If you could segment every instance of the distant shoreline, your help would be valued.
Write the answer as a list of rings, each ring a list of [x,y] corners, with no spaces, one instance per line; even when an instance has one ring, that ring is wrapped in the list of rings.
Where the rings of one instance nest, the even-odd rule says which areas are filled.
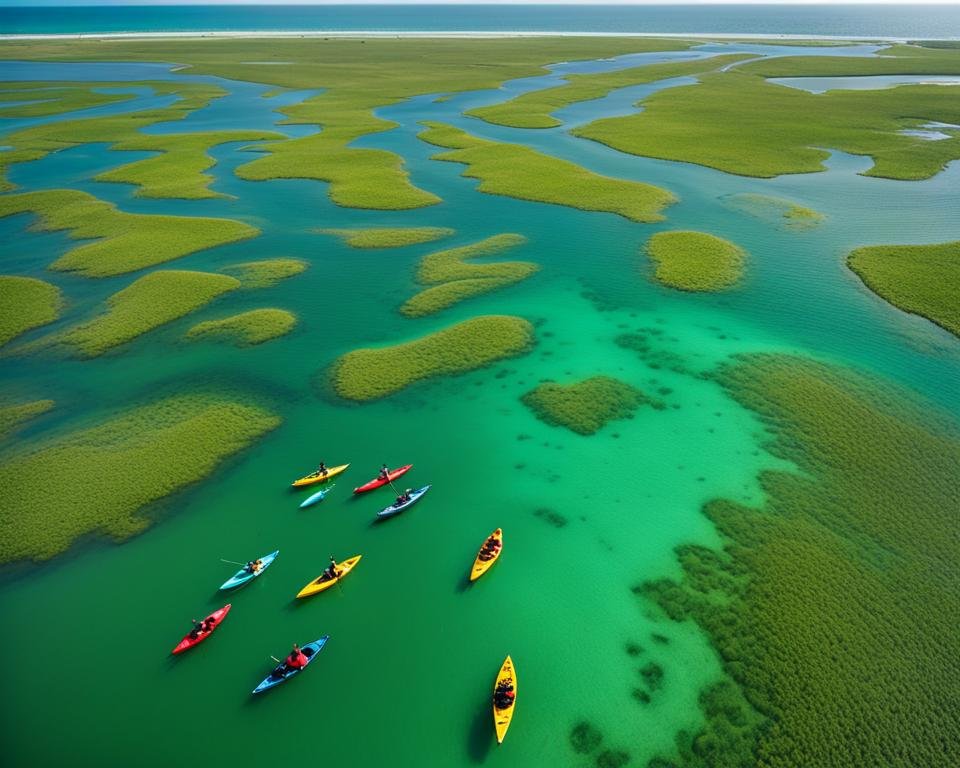
[[[47,34],[0,34],[0,41],[142,39],[167,39],[194,38],[233,39],[318,37],[363,39],[368,38],[501,38],[524,37],[620,37],[771,41],[814,41],[903,43],[913,38],[886,36],[842,36],[820,35],[718,33],[695,32],[685,33],[531,31],[345,31],[327,30],[265,31],[191,31],[157,32],[65,33]],[[924,37],[923,40],[954,40],[958,38],[940,38]]]

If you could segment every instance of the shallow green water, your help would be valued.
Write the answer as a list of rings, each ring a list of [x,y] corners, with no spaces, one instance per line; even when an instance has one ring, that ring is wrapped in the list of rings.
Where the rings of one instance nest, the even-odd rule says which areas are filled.
[[[167,392],[228,389],[262,401],[284,418],[284,425],[198,487],[168,501],[149,532],[120,546],[92,540],[44,567],[11,570],[0,584],[5,704],[0,736],[9,765],[164,765],[222,748],[217,765],[268,758],[288,762],[351,760],[360,766],[576,763],[567,738],[574,723],[586,718],[603,730],[605,746],[630,751],[634,765],[670,748],[675,730],[698,726],[698,691],[721,674],[714,652],[694,627],[667,622],[630,592],[641,580],[678,574],[672,548],[681,543],[717,544],[716,534],[698,509],[716,495],[758,503],[757,470],[778,464],[763,451],[760,425],[710,382],[691,375],[742,351],[792,351],[854,364],[894,378],[960,412],[960,349],[953,338],[925,321],[899,313],[869,293],[841,263],[848,248],[865,243],[939,241],[960,238],[960,163],[925,183],[858,177],[870,160],[835,153],[827,173],[755,181],[694,166],[626,156],[558,130],[514,131],[458,116],[462,110],[557,81],[553,75],[434,104],[430,95],[379,112],[401,126],[357,143],[401,152],[416,184],[443,197],[441,206],[395,213],[340,209],[327,201],[324,184],[304,181],[245,182],[231,170],[252,157],[233,144],[216,149],[215,189],[235,197],[202,202],[134,199],[131,187],[89,181],[96,173],[144,155],[84,145],[14,169],[11,178],[25,189],[67,187],[86,190],[129,211],[230,216],[263,227],[262,237],[180,259],[174,266],[211,270],[249,259],[292,255],[312,262],[307,273],[263,291],[237,292],[98,361],[2,360],[2,393],[56,399],[58,408],[25,432],[27,436],[94,421],[113,409]],[[415,139],[418,119],[448,120],[480,136],[525,143],[603,173],[661,184],[681,197],[662,225],[641,226],[616,217],[480,194],[458,165],[428,160],[438,150]],[[324,396],[317,376],[338,354],[365,344],[395,343],[488,311],[515,314],[537,321],[538,345],[530,355],[464,376],[434,381],[371,405],[349,406]],[[389,251],[357,251],[311,228],[367,226],[453,226],[452,246],[502,232],[522,232],[530,241],[509,255],[542,264],[535,278],[428,318],[405,320],[395,310],[414,290],[414,265],[434,244]],[[689,296],[654,286],[638,249],[653,232],[675,228],[697,228],[734,240],[752,254],[744,288],[721,296]],[[538,422],[517,399],[543,379],[572,380],[603,373],[623,378],[666,402],[585,438]],[[28,232],[29,216],[0,219],[0,259],[5,273],[39,274],[62,287],[70,300],[67,324],[132,279],[87,280],[42,270],[70,245],[64,234]],[[284,338],[250,350],[180,341],[196,321],[260,306],[286,307],[302,319],[298,330]],[[230,598],[235,608],[215,637],[179,659],[167,655],[192,618],[227,602],[214,591],[235,569],[218,559],[244,560],[277,549],[281,556],[264,576]],[[382,525],[371,525],[388,492],[350,499],[349,489],[370,477],[381,463],[415,463],[408,485],[435,485],[418,507]],[[233,94],[174,128],[269,127],[275,118],[261,86],[220,82]],[[730,204],[742,192],[786,197],[829,216],[819,229],[793,233]],[[255,701],[248,694],[293,641],[306,642],[326,633],[332,640],[306,675]],[[518,710],[505,746],[494,748],[488,701],[494,675],[507,652],[514,656],[520,681]],[[302,512],[286,484],[319,461],[354,463],[325,502]],[[295,592],[320,572],[329,554],[365,556],[341,589],[295,603]],[[470,588],[464,581],[478,544],[497,525],[505,528],[506,552],[490,574]],[[571,123],[627,112],[642,92],[626,89],[559,115]],[[652,660],[664,668],[663,686],[646,706],[633,699],[641,667]],[[644,329],[660,359],[652,365],[613,343],[618,335]],[[85,77],[83,65],[41,75]],[[562,515],[564,527],[550,525],[541,509]],[[130,81],[158,72],[130,66]],[[638,658],[625,653],[631,641],[646,649]],[[278,126],[293,136],[313,128]]]

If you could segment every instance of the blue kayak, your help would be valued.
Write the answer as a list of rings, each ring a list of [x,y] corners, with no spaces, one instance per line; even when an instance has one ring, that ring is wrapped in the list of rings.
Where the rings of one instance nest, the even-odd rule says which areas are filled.
[[[264,692],[277,686],[296,675],[303,670],[299,669],[288,669],[285,663],[282,663],[254,689],[252,693],[257,694]],[[302,646],[301,650],[307,658],[306,665],[301,669],[305,669],[310,664],[325,645],[330,636],[324,636],[315,641]]]
[[[324,499],[327,493],[335,487],[335,484],[327,488],[319,491],[310,496],[302,502],[299,506],[302,509],[310,506]]]
[[[260,558],[261,564],[261,568],[257,571],[252,573],[244,567],[235,574],[220,587],[220,591],[233,589],[243,585],[261,575],[278,556],[279,550],[273,552]]]
[[[416,503],[432,487],[428,485],[410,492],[410,499],[400,504],[394,503],[377,513],[377,519],[385,519],[401,513]]]

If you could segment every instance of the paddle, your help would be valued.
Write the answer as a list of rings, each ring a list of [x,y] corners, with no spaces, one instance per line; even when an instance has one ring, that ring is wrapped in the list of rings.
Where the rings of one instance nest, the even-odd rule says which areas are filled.
[[[244,567],[246,566],[246,564],[221,558],[220,559],[221,561],[227,563],[236,565]]]
[[[284,663],[285,662],[281,662],[281,660],[271,655],[270,656],[271,660],[272,659],[278,664]]]

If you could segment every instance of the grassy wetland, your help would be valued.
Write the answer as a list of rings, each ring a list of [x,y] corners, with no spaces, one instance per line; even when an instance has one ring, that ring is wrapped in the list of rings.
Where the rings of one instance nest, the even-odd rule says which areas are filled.
[[[0,718],[4,757],[13,765],[166,766],[209,750],[211,728],[223,733],[216,761],[304,764],[322,743],[324,758],[359,766],[414,765],[433,753],[455,768],[496,762],[634,768],[935,766],[957,764],[957,523],[960,469],[960,352],[955,288],[960,197],[956,86],[959,49],[879,43],[571,37],[484,38],[296,37],[0,40],[0,262],[0,611],[9,624],[1,666],[10,717]],[[223,605],[215,590],[242,562],[278,548],[283,553],[271,572],[236,596],[228,624],[187,658],[166,658],[191,619]],[[332,639],[310,674],[251,704],[249,692],[277,654],[322,632]],[[414,464],[403,486],[433,488],[415,510],[386,525],[371,525],[393,491],[351,495],[382,464]],[[364,554],[363,572],[313,608],[289,603],[328,552]],[[492,675],[510,652],[525,683],[508,739],[497,748],[488,709]],[[322,462],[351,465],[321,506],[303,511],[289,483]],[[500,526],[508,543],[495,569],[468,589],[465,581],[482,537]],[[324,690],[343,692],[335,714],[313,720],[310,739],[279,739]],[[429,717],[409,718],[410,681],[438,678]],[[70,638],[70,661],[44,677],[25,660]],[[124,675],[103,675],[115,664],[117,623],[123,628]],[[391,712],[370,739],[369,702]],[[383,627],[415,627],[384,643]],[[108,741],[88,724],[110,722]]]
[[[721,291],[733,288],[742,278],[747,257],[742,249],[731,242],[707,233],[687,231],[668,231],[655,234],[647,243],[646,252],[655,266],[654,278],[663,285],[685,291]]]

